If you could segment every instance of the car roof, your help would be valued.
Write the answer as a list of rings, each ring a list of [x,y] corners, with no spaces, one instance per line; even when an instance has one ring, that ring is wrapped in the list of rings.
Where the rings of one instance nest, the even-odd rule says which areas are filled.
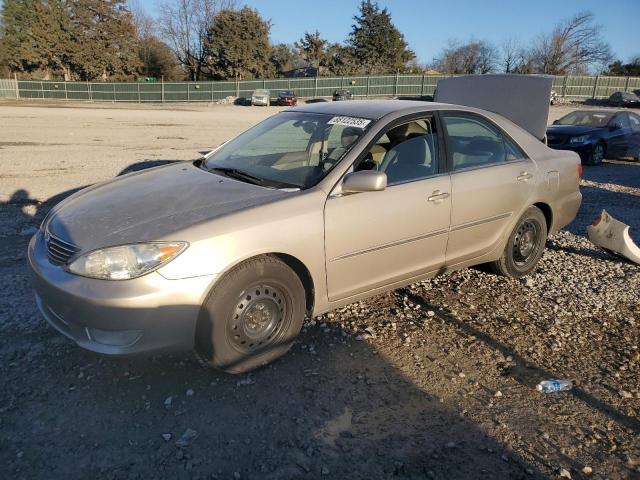
[[[414,111],[418,108],[424,110],[440,110],[455,107],[456,110],[461,107],[448,104],[421,101],[401,100],[348,100],[339,102],[320,102],[302,105],[293,108],[288,111],[293,111],[357,117],[377,120],[390,113],[406,111],[409,112]],[[467,109],[471,111],[476,110],[472,108]]]
[[[596,114],[607,115],[612,114],[621,113],[624,111],[611,109],[606,110],[602,110],[582,109],[578,109],[580,110],[575,110],[565,115],[565,116],[570,114],[571,113],[581,113]]]

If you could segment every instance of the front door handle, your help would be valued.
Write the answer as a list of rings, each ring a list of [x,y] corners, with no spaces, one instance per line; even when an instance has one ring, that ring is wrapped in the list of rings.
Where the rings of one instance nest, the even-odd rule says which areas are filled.
[[[437,203],[443,202],[442,201],[450,196],[451,195],[447,192],[441,192],[440,190],[436,190],[426,199],[430,202]]]
[[[520,182],[526,182],[532,178],[533,178],[533,175],[525,171],[521,171],[519,176],[517,176],[517,181]]]

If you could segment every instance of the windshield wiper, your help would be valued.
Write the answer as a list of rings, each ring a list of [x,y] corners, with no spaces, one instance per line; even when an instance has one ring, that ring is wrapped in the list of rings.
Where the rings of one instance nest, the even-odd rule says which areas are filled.
[[[209,169],[212,171],[217,171],[223,173],[224,175],[250,183],[258,185],[262,185],[265,183],[263,179],[238,169],[229,167],[213,167]]]

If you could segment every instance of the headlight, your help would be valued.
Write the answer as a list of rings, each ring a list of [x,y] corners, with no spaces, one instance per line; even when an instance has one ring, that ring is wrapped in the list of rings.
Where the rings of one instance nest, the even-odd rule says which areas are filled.
[[[588,135],[582,135],[580,136],[571,137],[568,143],[585,143],[589,142],[590,138],[590,136]]]
[[[92,278],[110,280],[124,280],[140,277],[169,262],[182,252],[188,245],[183,242],[155,242],[109,247],[90,252],[79,257],[68,266],[69,271],[78,275]]]

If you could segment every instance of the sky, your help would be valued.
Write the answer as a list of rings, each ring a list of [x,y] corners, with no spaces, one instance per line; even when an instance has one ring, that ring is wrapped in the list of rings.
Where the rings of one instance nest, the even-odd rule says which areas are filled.
[[[379,6],[388,8],[396,26],[404,35],[419,62],[428,63],[437,55],[449,39],[466,40],[470,38],[489,41],[498,46],[506,39],[512,37],[518,39],[525,45],[541,33],[551,30],[557,22],[582,10],[592,11],[597,22],[603,26],[603,35],[611,46],[615,56],[625,61],[633,55],[640,55],[640,0],[390,0],[378,0]],[[271,37],[272,43],[292,43],[297,40],[307,31],[319,30],[324,38],[332,42],[344,42],[350,31],[354,16],[358,11],[359,0],[244,0],[240,1],[258,10],[262,16],[272,22]],[[137,0],[154,17],[160,10],[161,0]]]

